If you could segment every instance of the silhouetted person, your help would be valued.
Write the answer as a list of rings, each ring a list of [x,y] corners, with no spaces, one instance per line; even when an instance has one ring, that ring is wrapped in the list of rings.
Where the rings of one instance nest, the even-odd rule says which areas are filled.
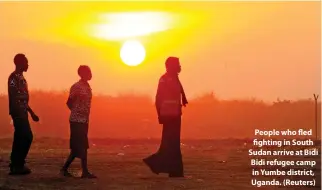
[[[162,173],[168,173],[170,177],[184,177],[183,165],[180,144],[181,125],[182,105],[185,106],[188,104],[183,88],[178,77],[179,72],[180,74],[181,68],[179,58],[173,57],[169,57],[166,61],[166,68],[167,72],[160,78],[157,91],[155,102],[156,107],[160,124],[163,124],[162,138],[160,147],[158,152],[144,159],[143,158],[144,163],[150,167],[151,171],[157,174]]]
[[[11,155],[10,172],[9,174],[14,175],[19,175],[30,174],[31,170],[25,166],[25,160],[28,154],[33,138],[33,134],[30,125],[28,117],[28,111],[34,121],[39,121],[38,117],[33,111],[29,105],[29,95],[27,82],[23,76],[23,72],[27,72],[28,68],[28,60],[24,54],[18,54],[14,57],[15,71],[11,73],[8,79],[8,89],[9,109],[9,113],[12,117],[14,128],[14,136]]]
[[[88,134],[89,120],[91,104],[92,94],[92,90],[88,82],[92,77],[91,69],[87,66],[83,65],[78,68],[78,74],[81,78],[79,81],[72,85],[67,103],[67,105],[71,112],[69,122],[70,120],[70,147],[71,151],[69,156],[61,170],[61,174],[68,177],[73,176],[67,171],[70,165],[76,157],[81,159],[82,171],[82,178],[96,178],[96,176],[92,174],[88,171],[87,162],[87,150],[89,147],[88,138]]]

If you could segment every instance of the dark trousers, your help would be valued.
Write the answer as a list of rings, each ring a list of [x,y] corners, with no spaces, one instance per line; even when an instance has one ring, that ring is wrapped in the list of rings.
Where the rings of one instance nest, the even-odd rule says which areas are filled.
[[[181,144],[180,140],[181,130],[181,117],[174,118],[163,118],[163,127],[161,144],[158,151],[154,154],[150,156],[146,159],[150,166],[152,168],[159,173],[165,173],[177,175],[183,175],[184,171],[183,170],[183,164],[181,150],[180,146]]]
[[[13,119],[14,129],[14,136],[12,148],[11,157],[11,167],[13,167],[20,168],[24,166],[26,158],[30,149],[31,144],[33,140],[33,135],[28,118],[24,119],[20,118],[11,118]]]

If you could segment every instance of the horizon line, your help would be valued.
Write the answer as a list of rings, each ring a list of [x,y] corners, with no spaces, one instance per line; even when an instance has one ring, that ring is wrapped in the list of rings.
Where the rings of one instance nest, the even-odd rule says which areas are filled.
[[[276,99],[274,100],[270,100],[270,101],[262,99],[263,98],[252,96],[248,97],[230,98],[226,98],[218,97],[214,91],[207,91],[209,92],[205,92],[198,94],[200,95],[195,95],[191,97],[191,100],[195,100],[207,96],[213,96],[214,100],[225,101],[234,101],[238,100],[245,101],[252,101],[268,103],[282,102],[286,101],[290,101],[290,102],[307,100],[314,101],[314,95],[318,95],[318,103],[322,103],[321,102],[320,94],[318,94],[312,93],[312,97],[293,99],[282,98],[276,97]],[[108,93],[93,93],[93,97],[98,96],[104,96],[108,97],[117,98],[123,96],[134,96],[134,98],[139,97],[153,98],[154,96],[153,95],[149,95],[149,93],[135,92],[131,90],[127,90],[129,91],[119,92],[115,94],[117,95],[113,95]],[[60,94],[64,94],[69,93],[69,89],[54,90],[36,89],[33,89],[29,90],[29,93],[45,93]],[[8,96],[8,92],[0,92],[0,96]]]

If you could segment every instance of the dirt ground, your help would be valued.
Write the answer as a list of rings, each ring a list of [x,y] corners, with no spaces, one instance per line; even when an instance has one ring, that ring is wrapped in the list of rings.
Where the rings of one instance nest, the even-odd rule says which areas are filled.
[[[91,141],[91,147],[89,151],[89,169],[100,178],[96,179],[83,179],[79,178],[80,172],[80,161],[76,160],[72,165],[71,170],[74,174],[76,178],[65,178],[58,175],[59,170],[68,154],[68,141],[55,139],[35,139],[28,157],[28,165],[34,172],[27,176],[8,176],[8,170],[9,158],[11,146],[11,139],[2,139],[0,142],[0,190],[26,189],[31,190],[51,190],[68,189],[73,190],[80,189],[87,190],[91,189],[108,190],[143,190],[147,189],[160,190],[190,189],[203,190],[213,189],[220,190],[245,190],[258,188],[251,185],[251,172],[250,159],[248,155],[249,146],[246,142],[236,140],[232,141],[200,141],[182,142],[182,149],[185,168],[185,173],[188,177],[184,179],[170,179],[165,175],[155,175],[143,164],[142,159],[157,150],[158,146],[158,141],[106,141],[103,140]],[[321,173],[321,156],[306,158],[316,160],[318,164],[315,170],[316,187],[304,187],[298,188],[294,187],[264,186],[260,188],[269,190],[276,189],[320,189]]]

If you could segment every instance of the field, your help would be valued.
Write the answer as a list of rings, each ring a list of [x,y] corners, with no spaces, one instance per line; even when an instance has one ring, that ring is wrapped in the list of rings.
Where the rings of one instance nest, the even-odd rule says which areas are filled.
[[[48,190],[69,189],[74,190],[78,189],[127,190],[138,189],[136,190],[152,189],[159,190],[185,189],[208,190],[208,189],[225,190],[235,189],[242,190],[254,189],[257,187],[251,186],[251,168],[248,155],[248,151],[250,144],[242,140],[218,140],[206,141],[198,140],[182,141],[182,149],[185,167],[185,172],[188,178],[184,179],[170,179],[165,175],[154,175],[149,170],[141,161],[144,157],[156,151],[158,147],[159,140],[106,140],[91,139],[91,147],[89,151],[89,169],[100,178],[92,179],[69,178],[59,177],[58,172],[64,161],[68,153],[68,140],[42,138],[40,139],[35,139],[28,157],[28,165],[33,169],[33,173],[28,176],[8,176],[8,163],[11,146],[11,139],[0,139],[0,190],[22,189],[35,190],[41,189]],[[315,171],[317,183],[317,187],[308,189],[320,189],[321,169],[320,155],[309,159],[315,159],[318,164]],[[80,175],[80,162],[77,160],[72,166],[72,170],[75,175]],[[271,186],[267,186],[259,189],[284,189]],[[295,189],[295,187],[287,188],[288,189]]]

